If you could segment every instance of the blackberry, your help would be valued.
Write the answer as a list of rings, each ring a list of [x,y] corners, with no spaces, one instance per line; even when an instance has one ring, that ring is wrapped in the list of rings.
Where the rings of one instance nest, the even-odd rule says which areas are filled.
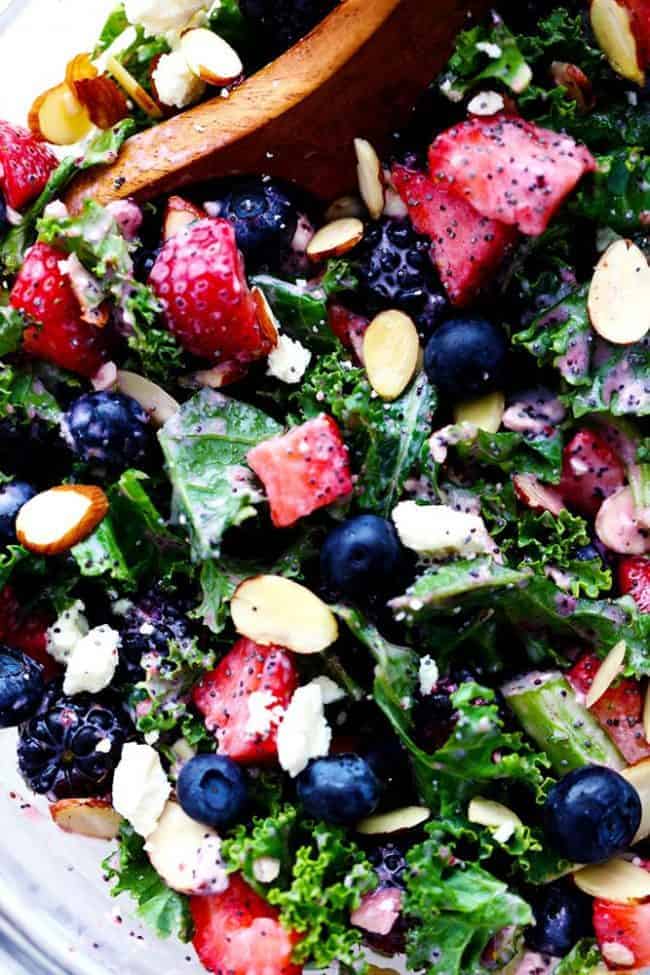
[[[80,694],[72,698],[64,696],[57,681],[57,686],[51,690],[39,713],[21,727],[18,746],[18,762],[22,776],[33,791],[61,798],[96,796],[102,795],[110,790],[114,770],[119,760],[122,748],[128,734],[128,722],[111,698]]]
[[[0,728],[14,727],[33,715],[39,707],[44,691],[43,669],[40,664],[20,651],[0,645]]]
[[[428,752],[433,752],[443,746],[450,736],[454,728],[456,720],[456,714],[451,699],[451,694],[457,689],[457,685],[448,679],[440,680],[432,693],[420,698],[415,704],[413,715],[416,741],[420,747]]]
[[[21,507],[37,493],[32,485],[26,482],[18,480],[12,480],[0,486],[0,544],[8,545],[16,543],[15,521]]]
[[[240,0],[240,10],[255,32],[255,40],[265,57],[269,60],[274,58],[290,48],[293,44],[312,30],[337,4],[338,0]]]
[[[404,854],[400,849],[392,844],[388,844],[377,849],[370,858],[379,879],[379,888],[397,888],[404,891],[406,874],[408,869]],[[377,952],[390,956],[402,953],[406,946],[407,923],[403,915],[400,915],[392,927],[388,934],[382,935],[363,930],[364,941]]]
[[[123,394],[103,391],[83,395],[76,400],[64,416],[63,427],[64,435],[77,457],[96,468],[120,470],[130,466],[142,465],[147,458],[152,444],[152,433],[147,412],[133,399]]]
[[[170,642],[185,643],[192,638],[190,627],[186,616],[187,607],[179,603],[170,601],[156,589],[152,589],[127,611],[121,631],[120,660],[115,680],[119,683],[134,683],[142,679],[145,673],[141,663],[143,655],[150,654],[163,658],[167,655]]]
[[[234,183],[220,200],[220,216],[230,221],[234,227],[238,246],[244,255],[248,269],[266,264],[272,265],[277,269],[291,249],[291,244],[297,229],[298,215],[294,202],[279,184],[267,177],[255,177]]]
[[[437,324],[447,309],[448,303],[430,258],[431,241],[415,233],[408,221],[386,218],[369,227],[362,245],[357,268],[362,296],[366,308],[374,313],[390,308],[397,308],[409,314],[426,334]]]

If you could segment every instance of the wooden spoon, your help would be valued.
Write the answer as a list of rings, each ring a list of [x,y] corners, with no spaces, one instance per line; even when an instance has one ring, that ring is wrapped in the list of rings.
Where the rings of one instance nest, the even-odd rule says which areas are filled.
[[[454,38],[470,11],[484,8],[484,0],[345,0],[301,42],[224,97],[211,99],[129,139],[115,164],[85,174],[71,186],[65,202],[76,211],[88,196],[103,204],[116,199],[131,197],[141,201],[200,181],[242,173],[264,173],[292,181],[322,198],[334,198],[355,186],[355,159],[352,142],[355,137],[366,137],[381,151],[388,134],[404,123],[407,113],[447,59]]]

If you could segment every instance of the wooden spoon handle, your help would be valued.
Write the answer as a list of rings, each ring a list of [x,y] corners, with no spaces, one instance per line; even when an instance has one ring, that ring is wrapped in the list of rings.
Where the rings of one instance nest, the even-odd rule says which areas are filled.
[[[304,40],[232,91],[227,98],[216,97],[129,139],[115,164],[85,174],[71,186],[65,202],[76,211],[89,196],[101,203],[128,197],[145,200],[193,183],[240,173],[265,173],[294,182],[320,197],[332,198],[355,186],[354,136],[366,137],[381,150],[388,134],[405,121],[407,112],[444,63],[454,37],[471,7],[485,6],[480,0],[470,4],[461,0],[342,0],[341,4]]]

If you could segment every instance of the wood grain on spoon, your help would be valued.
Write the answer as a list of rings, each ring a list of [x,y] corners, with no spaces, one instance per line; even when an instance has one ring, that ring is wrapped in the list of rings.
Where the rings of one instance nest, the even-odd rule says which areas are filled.
[[[69,189],[65,202],[75,210],[90,196],[101,203],[130,196],[142,201],[199,181],[243,173],[263,172],[292,181],[323,198],[332,198],[355,186],[354,136],[367,138],[381,149],[389,133],[405,121],[406,114],[444,63],[457,30],[463,26],[469,8],[485,7],[481,0],[469,3],[458,0],[345,0],[305,39],[235,89],[227,98],[216,97],[129,139],[115,164],[83,175]]]

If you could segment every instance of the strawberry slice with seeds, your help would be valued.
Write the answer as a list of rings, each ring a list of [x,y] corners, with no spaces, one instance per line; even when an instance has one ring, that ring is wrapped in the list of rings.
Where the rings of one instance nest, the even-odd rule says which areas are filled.
[[[568,506],[582,514],[592,517],[596,515],[604,500],[625,484],[625,469],[618,456],[603,437],[588,428],[577,432],[565,447],[563,453],[562,477],[558,488],[560,493]]]
[[[615,970],[640,970],[650,966],[650,902],[617,903],[601,899],[595,899],[593,906],[593,920],[596,937],[602,954],[608,968]],[[648,861],[639,860],[638,865],[650,871],[650,865]]]
[[[432,239],[431,257],[451,301],[459,307],[471,301],[492,278],[517,236],[516,229],[481,215],[467,200],[455,193],[442,182],[435,183],[424,174],[396,165],[392,174],[393,185],[407,206],[411,223],[416,231]]]
[[[287,527],[316,510],[350,494],[353,488],[349,465],[348,451],[336,422],[329,416],[322,414],[301,425],[290,429],[287,433],[262,442],[250,450],[247,456],[248,463],[264,485],[271,510],[272,521],[276,527]]]
[[[596,170],[596,162],[587,148],[578,144],[568,136],[541,128],[516,116],[502,114],[486,118],[475,117],[443,132],[434,141],[428,154],[431,178],[446,185],[473,205],[483,216],[516,226],[524,233],[531,235],[541,234],[566,197],[575,187],[584,174]]]
[[[328,308],[328,319],[331,330],[345,347],[353,350],[355,355],[359,361],[363,363],[363,337],[370,323],[368,319],[352,312],[343,305],[333,302]]]
[[[49,149],[24,128],[0,120],[0,186],[8,205],[14,209],[19,210],[41,193],[58,161]]]
[[[642,557],[630,557],[621,560],[618,570],[619,584],[621,591],[624,595],[631,595],[642,613],[650,613],[650,559]]]

